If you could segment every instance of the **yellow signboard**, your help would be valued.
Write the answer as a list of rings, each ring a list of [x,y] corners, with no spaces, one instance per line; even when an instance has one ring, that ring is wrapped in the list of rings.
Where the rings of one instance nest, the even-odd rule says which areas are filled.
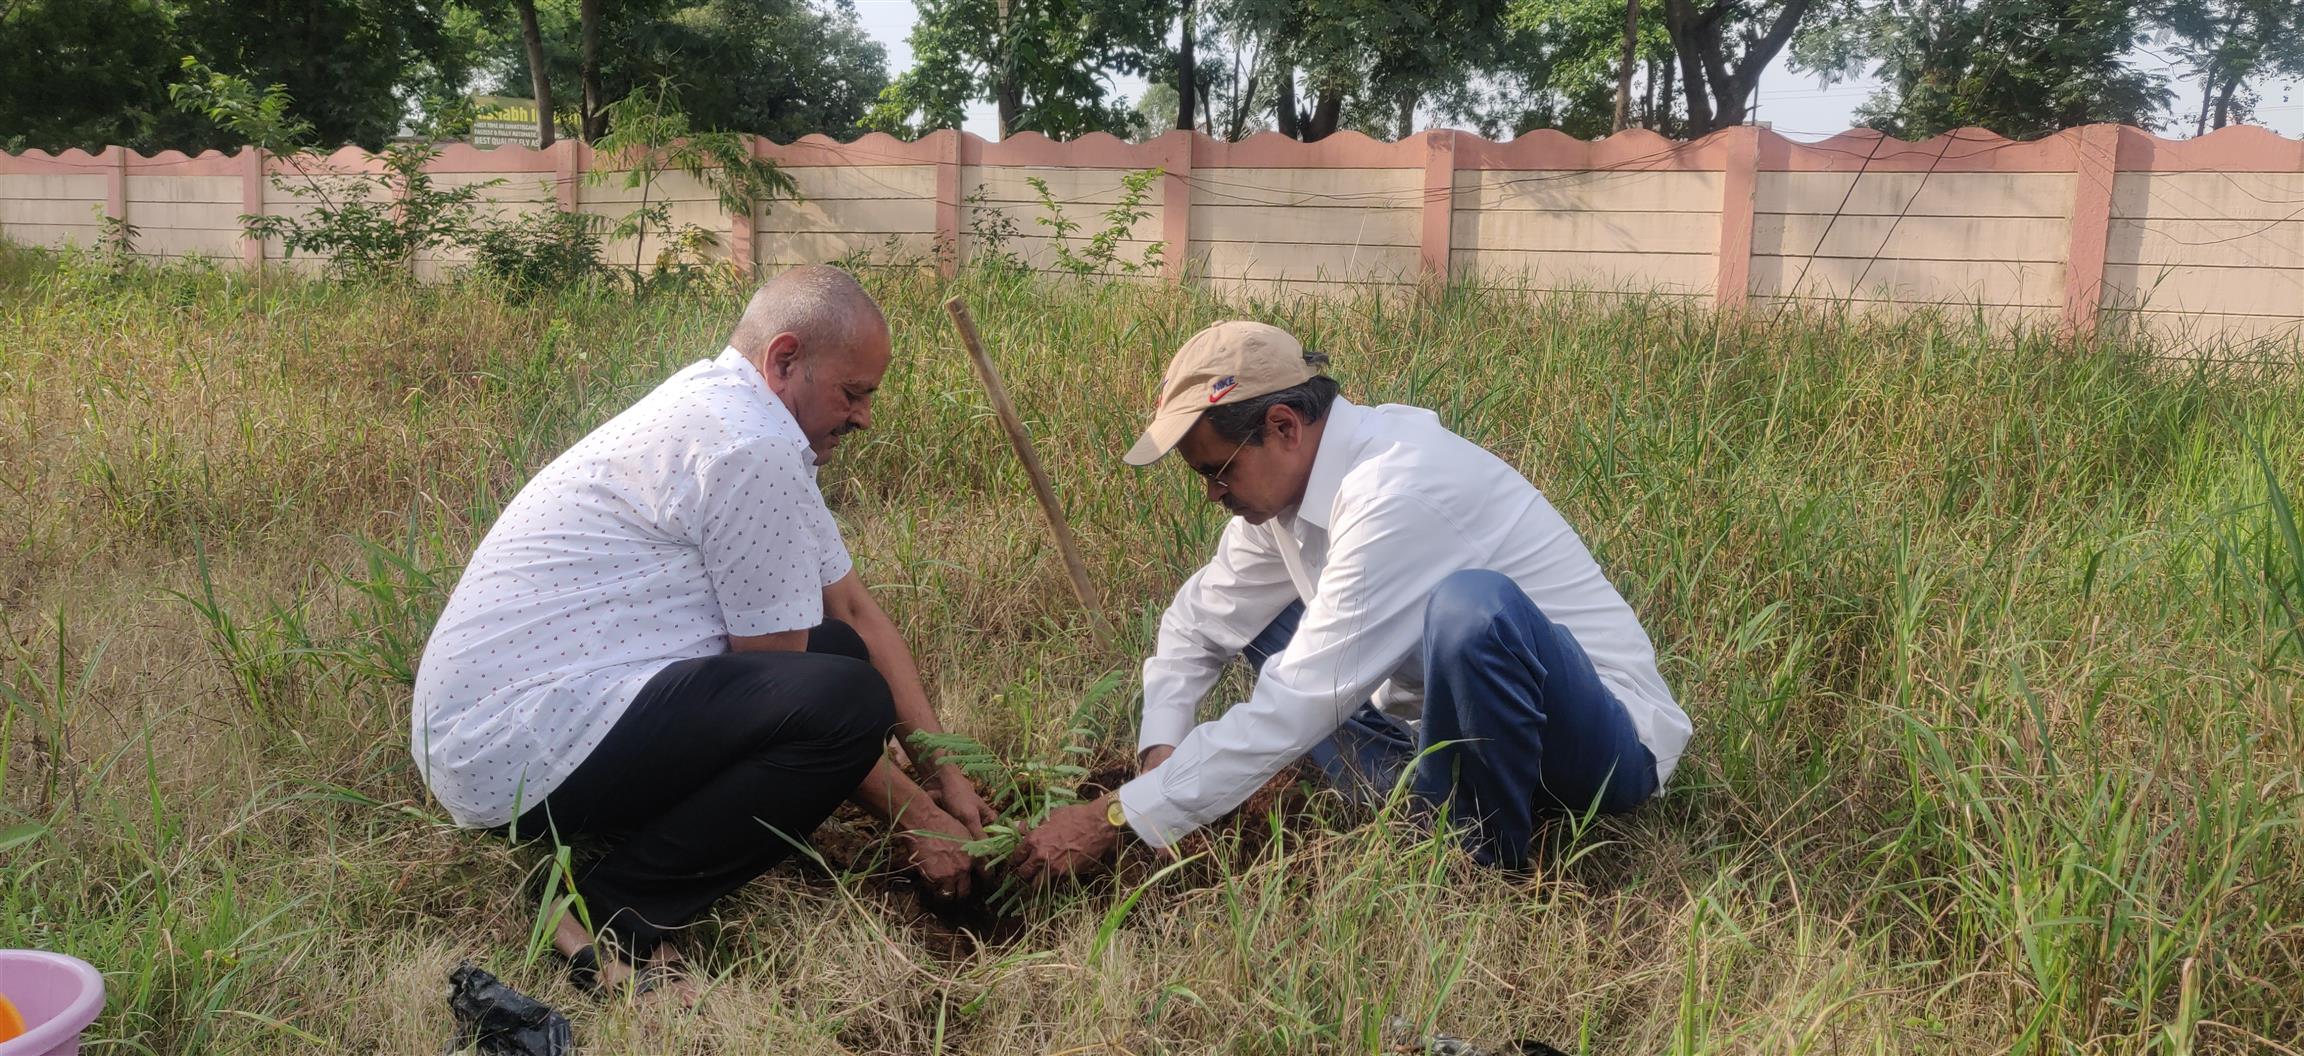
[[[477,112],[468,140],[476,146],[494,146],[517,145],[534,147],[540,145],[537,123],[538,112],[534,100],[529,98],[484,95],[471,97]]]

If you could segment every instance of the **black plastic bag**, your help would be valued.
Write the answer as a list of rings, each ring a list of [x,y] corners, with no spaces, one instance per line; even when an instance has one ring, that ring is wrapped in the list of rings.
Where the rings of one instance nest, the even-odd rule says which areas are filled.
[[[461,1052],[476,1046],[481,1056],[565,1056],[573,1052],[572,1028],[567,1018],[556,1010],[505,985],[488,972],[465,961],[450,973],[449,1005],[459,1031],[449,1052]]]
[[[1487,1048],[1462,1038],[1443,1033],[1421,1037],[1414,1022],[1402,1017],[1395,1017],[1387,1023],[1388,1052],[1426,1056],[1567,1056],[1567,1054],[1543,1042],[1530,1039],[1514,1041],[1499,1049]]]

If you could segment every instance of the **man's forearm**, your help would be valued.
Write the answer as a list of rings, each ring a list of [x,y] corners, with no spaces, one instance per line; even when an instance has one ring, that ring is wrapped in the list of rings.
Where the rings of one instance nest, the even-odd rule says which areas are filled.
[[[851,801],[876,817],[893,825],[902,825],[907,818],[921,818],[941,809],[893,760],[884,756],[851,796]]]
[[[917,763],[924,762],[910,742],[910,735],[915,731],[942,732],[942,727],[929,702],[916,663],[892,621],[867,594],[849,614],[851,626],[865,643],[873,664],[880,672],[890,688],[897,722],[894,730],[909,757]]]
[[[872,662],[890,686],[896,713],[898,733],[907,735],[916,730],[940,732],[941,728],[928,701],[917,666],[907,647],[891,621],[875,606],[860,613],[855,628],[870,651]]]

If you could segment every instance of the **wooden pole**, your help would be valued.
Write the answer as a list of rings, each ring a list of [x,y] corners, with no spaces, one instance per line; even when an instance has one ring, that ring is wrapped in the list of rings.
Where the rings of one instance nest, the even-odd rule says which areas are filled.
[[[1111,631],[1104,618],[1100,596],[1090,578],[1053,487],[996,367],[986,353],[971,315],[962,299],[956,296],[944,304],[955,324],[976,370],[985,385],[995,411],[1015,451],[1030,477],[1037,498],[1049,523],[1073,586],[1090,619],[1092,636],[1101,650],[1111,651]]]

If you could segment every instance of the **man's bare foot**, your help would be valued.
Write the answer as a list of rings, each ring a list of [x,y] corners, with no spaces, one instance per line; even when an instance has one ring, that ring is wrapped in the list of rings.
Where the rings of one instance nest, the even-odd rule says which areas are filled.
[[[595,987],[603,993],[625,993],[637,984],[647,984],[647,993],[676,1000],[684,1007],[694,1007],[702,998],[703,988],[688,971],[680,951],[667,941],[637,967],[603,951],[596,956]],[[563,916],[555,929],[554,944],[559,953],[573,961],[586,949],[594,946],[594,941],[573,916]]]

